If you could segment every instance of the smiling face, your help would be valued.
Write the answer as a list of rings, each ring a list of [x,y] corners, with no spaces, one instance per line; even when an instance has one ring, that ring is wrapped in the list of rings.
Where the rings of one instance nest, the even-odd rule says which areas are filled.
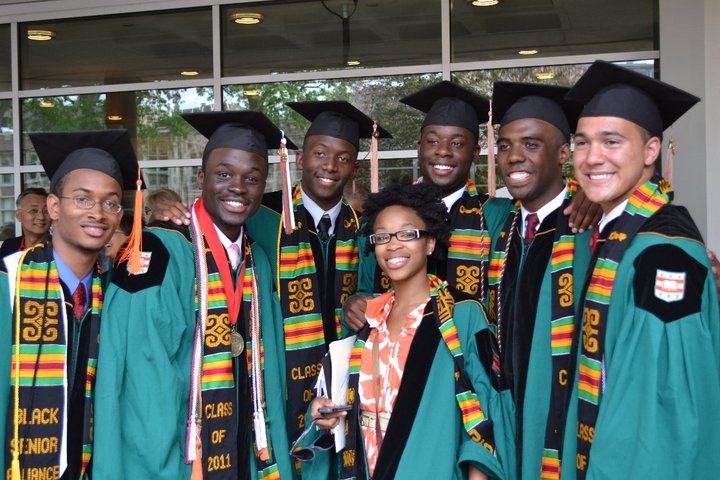
[[[630,197],[637,188],[652,177],[654,170],[654,164],[660,152],[661,142],[659,136],[651,137],[635,123],[616,117],[583,117],[579,121],[575,138],[574,166],[576,178],[588,199],[600,205],[603,211],[607,213]]]
[[[55,248],[64,251],[79,251],[85,253],[98,253],[108,242],[119,224],[123,212],[109,213],[101,208],[101,202],[110,201],[120,204],[122,200],[122,190],[120,185],[113,177],[92,169],[77,169],[66,174],[61,180],[59,195],[49,194],[47,204],[49,215],[54,224],[53,236],[52,241]],[[97,203],[90,209],[82,209],[77,207],[72,197],[86,197]]]
[[[375,253],[378,264],[394,284],[413,279],[417,276],[426,276],[428,256],[435,246],[436,241],[434,237],[421,236],[420,238],[407,241],[400,241],[394,235],[387,244],[375,245]],[[425,230],[426,224],[412,208],[397,205],[384,208],[377,216],[374,223],[373,233],[395,233],[401,230],[412,229]]]
[[[302,170],[302,187],[305,193],[324,210],[329,210],[341,200],[344,187],[348,182],[354,178],[359,167],[357,160],[357,151],[351,143],[345,140],[325,135],[311,135],[305,139],[302,152],[298,152],[296,156],[296,166]]]
[[[563,188],[562,165],[568,160],[570,152],[569,146],[558,129],[549,123],[539,119],[525,118],[519,119],[502,126],[499,131],[498,146],[498,161],[505,184],[514,198],[519,199],[527,210],[535,212],[558,195]]]
[[[23,196],[20,207],[16,211],[16,219],[22,224],[22,231],[24,235],[30,235],[39,237],[43,236],[48,232],[50,225],[50,218],[48,214],[46,202],[47,202],[47,197],[43,195],[31,194]]]
[[[428,125],[422,129],[422,135],[418,145],[418,156],[421,172],[425,181],[438,186],[442,191],[442,195],[448,195],[464,187],[469,177],[472,165],[477,159],[480,152],[480,147],[471,132],[465,128],[452,126]]]
[[[242,150],[224,147],[215,149],[209,155],[204,169],[198,173],[198,184],[202,192],[203,204],[214,224],[230,239],[234,241],[239,235],[243,224],[259,208],[264,191],[268,172],[268,165],[266,160],[259,155]]]

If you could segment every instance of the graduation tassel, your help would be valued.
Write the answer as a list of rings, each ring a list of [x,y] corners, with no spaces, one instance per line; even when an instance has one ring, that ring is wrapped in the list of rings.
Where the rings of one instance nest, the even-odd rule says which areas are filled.
[[[283,223],[285,234],[290,235],[295,228],[295,221],[291,194],[292,190],[290,166],[288,160],[287,139],[285,138],[284,131],[281,131],[281,143],[278,152],[280,159],[280,165],[282,176],[282,193],[283,215]]]
[[[374,193],[379,190],[379,175],[378,152],[378,139],[379,135],[377,122],[373,121],[373,132],[371,137],[370,156],[370,175],[371,177],[370,182],[371,192]]]
[[[138,274],[142,269],[142,260],[141,256],[142,248],[142,218],[144,198],[144,193],[142,189],[142,180],[140,167],[138,170],[138,176],[136,182],[136,187],[132,227],[130,235],[127,240],[124,248],[120,253],[116,262],[118,264],[126,260],[128,261],[127,266],[128,273],[133,274]]]
[[[492,101],[489,101],[490,107],[488,114],[489,117],[487,125],[487,137],[488,159],[487,167],[488,171],[487,175],[488,193],[489,197],[494,197],[496,193],[496,183],[495,160],[495,146],[494,127],[492,121]]]
[[[668,149],[666,163],[666,171],[664,176],[671,185],[673,184],[673,176],[675,148],[675,142],[674,133],[671,132],[668,144]]]
[[[195,459],[193,460],[191,474],[191,480],[203,480],[202,453],[201,430],[201,426],[199,425],[200,421],[198,419],[197,423],[198,423],[197,433],[195,441]]]

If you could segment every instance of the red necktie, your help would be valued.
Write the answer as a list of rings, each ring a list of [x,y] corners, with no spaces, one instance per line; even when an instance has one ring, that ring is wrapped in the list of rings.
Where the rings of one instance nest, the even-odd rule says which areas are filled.
[[[599,238],[600,230],[599,226],[596,226],[591,236],[590,243],[590,249],[591,255],[594,254],[598,239]]]
[[[526,226],[524,239],[525,241],[525,245],[529,245],[535,237],[536,233],[536,229],[538,225],[539,221],[538,215],[535,213],[529,213],[526,219]]]
[[[73,312],[76,320],[80,321],[83,317],[85,313],[86,294],[86,290],[84,285],[81,281],[78,285],[72,296],[73,300]]]

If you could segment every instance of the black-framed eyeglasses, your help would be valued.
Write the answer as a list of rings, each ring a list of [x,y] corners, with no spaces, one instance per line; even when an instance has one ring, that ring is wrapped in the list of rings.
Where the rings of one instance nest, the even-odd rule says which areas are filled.
[[[97,203],[100,203],[102,210],[108,213],[115,214],[119,213],[122,209],[122,205],[110,200],[106,200],[99,202],[85,196],[76,196],[72,197],[62,196],[57,197],[61,199],[71,199],[77,208],[87,210],[94,208]]]
[[[392,237],[395,237],[397,240],[405,242],[418,239],[422,236],[428,235],[428,231],[417,229],[406,229],[391,233],[386,232],[371,234],[368,237],[369,244],[380,245],[389,243]]]

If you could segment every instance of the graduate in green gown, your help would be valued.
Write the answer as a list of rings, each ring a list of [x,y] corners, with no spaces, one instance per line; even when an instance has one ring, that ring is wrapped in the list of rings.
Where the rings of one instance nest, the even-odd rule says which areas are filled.
[[[480,301],[485,301],[487,270],[491,248],[491,239],[499,231],[512,207],[512,203],[507,199],[494,199],[478,191],[475,185],[470,179],[470,170],[477,161],[480,152],[479,137],[479,124],[487,121],[489,106],[487,99],[448,81],[444,81],[405,97],[400,101],[426,113],[420,132],[421,136],[418,145],[418,158],[422,176],[417,182],[437,186],[440,190],[449,213],[451,233],[450,247],[445,261],[437,265],[435,272],[452,286]],[[385,292],[389,286],[387,275],[383,275],[372,255],[360,257],[358,294],[350,298],[343,307],[346,323],[356,331],[364,325],[364,307],[371,294]],[[362,237],[358,240],[362,249],[366,240]]]
[[[565,403],[562,391],[568,384],[567,373],[571,363],[570,339],[567,334],[576,312],[574,292],[581,291],[589,258],[589,232],[575,235],[569,225],[569,216],[563,212],[577,189],[575,182],[563,178],[562,167],[570,158],[570,135],[576,124],[580,107],[563,99],[569,88],[508,82],[495,82],[493,97],[494,112],[500,124],[498,139],[498,160],[503,180],[516,202],[512,213],[508,218],[492,253],[489,274],[489,318],[498,330],[498,340],[503,373],[513,395],[516,413],[515,422],[518,477],[528,479],[545,478],[546,472],[541,470],[544,449],[557,450],[562,437]]]
[[[293,102],[288,105],[312,122],[305,136],[302,150],[297,152],[296,164],[302,173],[302,180],[287,191],[270,192],[264,195],[261,207],[247,222],[248,232],[268,254],[276,282],[282,313],[286,367],[289,438],[294,441],[304,429],[307,408],[314,395],[314,387],[320,364],[330,342],[348,335],[348,329],[340,322],[342,304],[349,295],[354,294],[357,286],[358,249],[357,245],[358,215],[342,196],[345,185],[354,179],[359,167],[358,154],[360,138],[371,138],[375,130],[380,138],[392,137],[363,113],[349,103],[342,101],[316,101],[312,102]],[[287,220],[290,234],[284,229]],[[284,194],[287,204],[283,206]]]
[[[345,445],[337,455],[338,471],[330,471],[336,449],[323,450],[329,435],[311,425],[297,455],[310,460],[303,462],[303,478],[419,479],[423,478],[464,479],[506,478],[502,459],[510,453],[504,447],[502,408],[498,392],[499,371],[493,336],[487,325],[482,304],[433,275],[428,275],[428,261],[441,260],[450,241],[445,208],[435,188],[416,185],[394,185],[369,197],[365,204],[368,238],[380,266],[389,275],[393,289],[369,302],[366,314],[369,323],[358,334],[348,355],[347,392],[334,402],[353,406],[349,412],[322,414],[319,408],[335,406],[329,398],[320,395],[311,406],[311,415],[319,429],[331,429],[343,422],[335,434],[344,436]],[[323,362],[322,384],[329,383],[340,363]]]
[[[198,180],[202,195],[192,206],[192,222],[188,234],[169,228],[150,228],[143,234],[141,271],[131,275],[125,263],[118,264],[108,289],[101,333],[102,352],[99,358],[96,407],[96,460],[93,473],[98,478],[206,479],[293,478],[285,425],[285,362],[277,298],[273,292],[272,270],[264,251],[245,233],[244,222],[259,208],[268,171],[267,146],[280,144],[280,131],[260,112],[243,111],[188,114],[183,117],[208,139]]]
[[[13,480],[24,478],[81,479],[89,475],[89,465],[93,458],[93,404],[103,292],[98,255],[119,224],[122,212],[123,185],[133,188],[137,170],[137,161],[126,129],[88,132],[36,133],[29,136],[51,182],[46,207],[53,224],[53,238],[6,257],[4,261],[8,273],[0,277],[0,306],[3,346],[0,350],[0,413],[6,426],[3,444],[4,477]]]
[[[720,469],[720,410],[720,320],[716,287],[701,236],[685,207],[671,205],[672,193],[670,186],[656,171],[663,131],[700,99],[677,88],[609,63],[597,60],[571,90],[566,98],[584,104],[575,135],[574,169],[576,177],[589,199],[600,204],[604,212],[587,278],[574,331],[577,369],[571,391],[561,468],[562,479],[651,478],[716,478]]]

